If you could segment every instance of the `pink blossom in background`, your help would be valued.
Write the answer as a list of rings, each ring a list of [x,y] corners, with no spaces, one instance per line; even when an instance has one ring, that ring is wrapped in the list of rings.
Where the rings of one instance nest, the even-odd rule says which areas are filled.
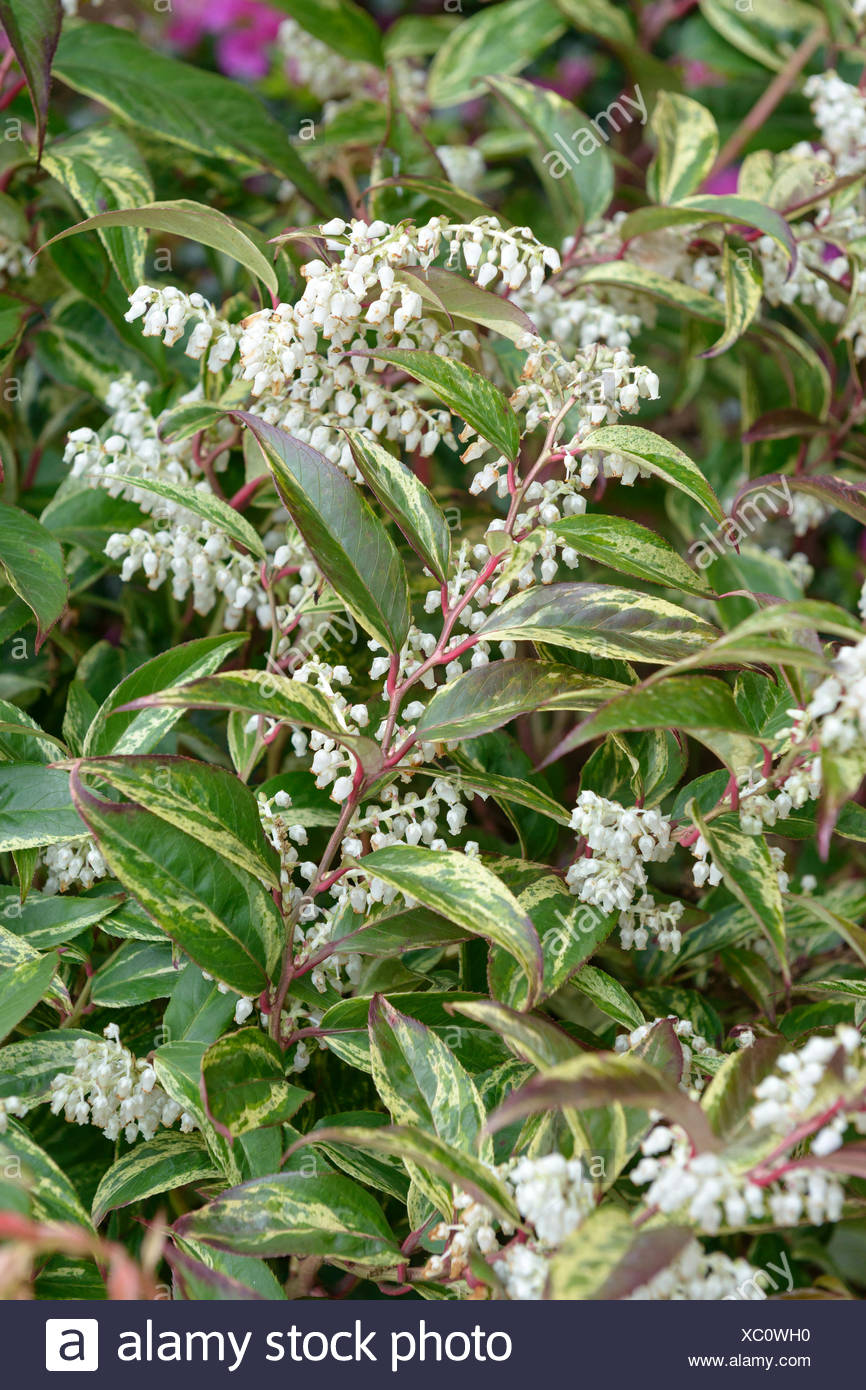
[[[566,99],[575,100],[592,80],[595,74],[592,62],[586,58],[565,58],[560,61],[551,77],[536,80],[539,86],[553,91]]]
[[[740,166],[736,164],[722,170],[708,179],[702,187],[702,191],[706,193],[721,196],[735,194],[737,190]]]
[[[219,67],[228,76],[244,79],[259,79],[267,73],[269,65],[269,49],[275,41],[283,15],[257,0],[173,0],[173,21],[168,31],[169,40],[182,50],[194,47],[207,32],[216,36],[216,54]]]

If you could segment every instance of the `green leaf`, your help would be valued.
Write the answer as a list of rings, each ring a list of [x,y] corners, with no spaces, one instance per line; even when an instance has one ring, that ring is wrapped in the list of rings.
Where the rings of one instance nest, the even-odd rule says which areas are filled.
[[[506,3],[487,8],[461,21],[441,45],[430,70],[428,92],[435,107],[451,106],[478,94],[481,80],[491,74],[503,75],[521,70],[563,33],[565,24],[556,6],[548,0],[506,0]]]
[[[275,888],[279,887],[279,857],[265,837],[259,816],[257,799],[250,789],[233,774],[221,768],[179,756],[107,757],[83,761],[81,772],[103,775],[129,799],[191,835],[224,857]]]
[[[230,1254],[197,1242],[182,1239],[174,1232],[175,1249],[166,1250],[166,1259],[173,1272],[173,1299],[219,1301],[259,1300],[282,1301],[285,1295],[276,1277],[264,1261],[250,1257]]]
[[[109,1212],[185,1186],[217,1179],[220,1175],[199,1135],[166,1131],[158,1134],[152,1139],[136,1145],[117,1159],[101,1178],[93,1198],[92,1219],[98,1226]]]
[[[468,1003],[455,1003],[454,1012],[485,1024],[499,1034],[518,1058],[541,1070],[567,1060],[579,1053],[578,1045],[550,1019],[518,1012],[492,1000],[485,1000]]]
[[[609,936],[619,918],[617,913],[606,914],[592,906],[581,903],[565,887],[560,879],[547,873],[517,895],[520,905],[529,915],[541,941],[543,960],[543,998],[554,994],[594,952],[598,945]],[[515,969],[513,961],[496,948],[491,954],[488,975],[491,993],[499,1000],[515,1009],[525,1009],[527,1000],[526,979]]]
[[[708,844],[713,861],[721,872],[726,886],[751,915],[769,941],[778,956],[784,981],[790,979],[787,962],[784,911],[776,870],[763,836],[748,836],[741,831],[737,817],[722,816],[711,822],[705,820],[695,804],[690,803],[690,815]]]
[[[274,268],[250,238],[225,213],[186,198],[165,202],[155,202],[98,213],[65,230],[47,242],[46,246],[83,231],[97,230],[102,234],[108,228],[142,228],[181,237],[212,248],[236,261],[262,282],[273,295],[277,295],[278,283]],[[198,78],[206,75],[197,71]]]
[[[725,515],[720,503],[709,483],[698,468],[679,448],[660,436],[637,426],[614,425],[601,427],[593,431],[583,440],[583,451],[598,450],[605,454],[615,453],[624,457],[650,473],[671,484],[705,509],[718,522],[724,521]]]
[[[363,62],[382,67],[384,62],[381,32],[373,17],[352,0],[276,0],[276,7],[294,18],[303,29],[335,52],[356,63]]]
[[[80,1041],[101,1041],[96,1035],[73,1028],[43,1032],[25,1040],[9,1044],[0,1049],[0,1096],[17,1095],[34,1103],[50,1098],[52,1078],[60,1072],[73,1070],[76,1058],[76,1043]]]
[[[314,1130],[293,1145],[294,1150],[311,1143],[324,1142],[356,1145],[374,1152],[397,1156],[467,1192],[492,1210],[500,1219],[516,1225],[520,1224],[519,1213],[504,1183],[480,1160],[449,1145],[437,1136],[407,1125],[393,1125],[364,1128],[344,1126]],[[453,1203],[449,1200],[442,1214],[446,1220],[451,1220]]]
[[[434,308],[442,310],[454,319],[463,319],[474,325],[480,325],[516,343],[526,332],[537,334],[537,329],[526,312],[517,305],[460,274],[436,267],[430,267],[424,270],[405,268],[400,272]]]
[[[91,995],[93,1003],[105,1008],[126,1008],[169,996],[178,981],[178,971],[172,957],[172,948],[170,942],[151,943],[132,940],[124,943],[112,957],[96,971],[92,979]]]
[[[208,1044],[216,1040],[233,1018],[237,998],[231,992],[221,992],[213,979],[205,979],[203,972],[191,961],[180,972],[163,1018],[163,1030],[166,1040],[198,1042]]]
[[[388,651],[400,651],[409,627],[408,584],[404,567],[390,537],[348,475],[317,451],[281,429],[245,412],[236,412],[236,416],[251,432],[263,449],[283,501],[328,582],[360,624]]]
[[[369,1020],[373,1077],[380,1096],[396,1123],[413,1125],[435,1134],[453,1147],[489,1158],[493,1154],[488,1142],[480,1143],[485,1114],[475,1083],[443,1041],[430,1028],[396,1009],[380,994],[371,1000]]]
[[[827,907],[820,899],[812,896],[805,897],[790,893],[788,900],[792,907],[800,907],[814,920],[832,928],[855,953],[862,962],[866,963],[866,929]]]
[[[466,929],[473,934],[485,937],[501,946],[518,961],[527,976],[530,1005],[537,995],[542,980],[542,960],[539,942],[534,926],[513,895],[493,873],[479,862],[455,851],[433,851],[420,846],[396,845],[374,851],[360,860],[365,871]]]
[[[589,653],[596,657],[615,658],[662,664],[702,651],[718,633],[708,622],[662,599],[613,586],[587,583],[566,582],[557,584],[537,585],[506,600],[477,631],[484,640],[535,641]]]
[[[674,203],[696,190],[710,172],[718,151],[718,130],[712,114],[701,104],[688,97],[670,92],[660,92],[650,122],[650,128],[657,144],[656,155],[647,172],[647,185],[652,197],[662,204]]]
[[[0,889],[0,917],[11,932],[26,939],[33,948],[44,950],[69,942],[88,927],[106,918],[118,905],[121,896],[52,895],[30,892],[24,902],[20,901],[17,889]]]
[[[248,1028],[218,1039],[207,1049],[202,1062],[202,1094],[211,1123],[225,1137],[233,1139],[265,1126],[286,1123],[309,1097],[311,1093],[287,1082],[285,1078],[285,1064],[278,1044],[257,1028]]]
[[[754,737],[739,711],[729,687],[721,680],[705,676],[685,677],[665,677],[648,686],[641,686],[616,695],[568,734],[545,759],[543,765],[557,760],[565,754],[597,737],[614,732],[651,729],[678,729],[702,741],[702,735],[717,732],[733,733],[749,738]]]
[[[266,987],[280,954],[284,935],[281,917],[271,895],[257,879],[169,823],[136,806],[102,801],[87,790],[76,771],[71,778],[74,800],[114,874],[172,940],[208,972],[243,994],[257,995]]]
[[[92,1224],[71,1181],[49,1154],[39,1146],[22,1125],[12,1122],[0,1137],[0,1168],[7,1176],[17,1167],[22,1183],[30,1194],[32,1214],[38,1221],[70,1223],[92,1233]]]
[[[17,963],[7,968],[0,967],[0,1039],[5,1038],[15,1027],[39,1002],[50,986],[58,965],[58,957],[55,952],[42,956],[30,952]]]
[[[760,1037],[752,1044],[726,1057],[704,1092],[701,1102],[715,1133],[724,1138],[732,1136],[739,1127],[746,1122],[748,1112],[754,1103],[754,1088],[772,1070],[780,1053],[787,1048],[783,1037]]]
[[[101,23],[79,23],[65,30],[58,44],[53,74],[69,87],[105,105],[118,116],[162,139],[210,158],[225,159],[251,172],[266,168],[293,182],[304,197],[323,212],[332,211],[330,201],[291,145],[283,128],[273,120],[253,93],[239,83],[167,57],[125,30]]]
[[[66,607],[67,588],[61,547],[48,530],[26,512],[0,504],[0,573],[31,610],[37,621],[36,647],[38,651],[49,631],[56,623]]]
[[[292,1172],[250,1181],[223,1193],[217,1200],[184,1217],[176,1224],[180,1234],[233,1252],[269,1258],[288,1255],[319,1257],[333,1263],[349,1261],[374,1269],[397,1265],[400,1259],[399,1247],[378,1204],[361,1186],[337,1174],[308,1176]]]
[[[571,986],[590,999],[599,1010],[629,1030],[639,1027],[646,1021],[643,1012],[625,988],[615,979],[604,971],[593,966],[586,966],[570,979]]]
[[[741,258],[726,240],[723,250],[723,279],[725,291],[725,309],[726,319],[724,332],[716,343],[701,356],[714,357],[725,352],[745,333],[760,309],[763,292],[763,283],[760,271],[752,262],[751,251],[747,251],[747,258]]]
[[[98,227],[100,239],[124,288],[130,292],[144,282],[145,275],[146,236],[135,229],[139,224],[132,221],[112,222],[106,219],[119,210],[149,203],[154,194],[150,174],[134,143],[125,132],[109,126],[93,126],[54,142],[43,155],[43,166],[71,195],[90,221],[61,233],[61,238],[89,226]]]
[[[264,563],[268,558],[261,538],[250,523],[224,500],[214,494],[208,483],[203,482],[193,486],[177,484],[167,479],[144,478],[134,475],[112,474],[112,481],[161,496],[203,519],[227,535],[245,550]]]
[[[566,518],[554,524],[550,529],[567,541],[568,545],[579,553],[613,569],[654,583],[677,588],[701,597],[707,597],[711,591],[706,581],[689,566],[665,539],[638,523],[618,516],[585,514]]]
[[[622,688],[619,683],[577,672],[568,666],[520,659],[508,659],[472,669],[437,690],[415,727],[422,741],[447,741],[474,737],[502,726],[522,713],[538,710],[586,710],[594,708]]]
[[[534,145],[533,164],[552,204],[559,223],[567,230],[594,220],[603,214],[612,197],[614,184],[613,165],[603,142],[610,136],[601,130],[600,121],[604,115],[615,129],[620,128],[611,113],[616,107],[625,123],[632,119],[620,101],[614,102],[592,122],[570,102],[555,92],[519,78],[490,77],[487,84],[505,108],[532,136]]]
[[[243,1176],[231,1145],[214,1128],[207,1115],[201,1093],[201,1067],[206,1048],[206,1043],[186,1040],[166,1043],[158,1047],[153,1054],[153,1064],[159,1085],[183,1110],[193,1117],[210,1152],[225,1178],[232,1183],[240,1181]]]
[[[87,734],[83,752],[88,757],[113,753],[128,755],[147,752],[156,747],[181,715],[170,707],[148,708],[141,710],[121,708],[163,689],[172,687],[182,681],[212,674],[245,639],[243,634],[223,634],[181,644],[145,662],[119,683],[102,704]]]
[[[517,418],[503,393],[484,376],[461,362],[416,349],[377,349],[374,354],[377,359],[399,367],[415,380],[427,388],[455,414],[459,416],[483,438],[509,459],[515,459],[519,448],[520,428]]]
[[[635,36],[628,12],[618,7],[615,0],[558,0],[558,8],[576,30],[595,36],[614,45],[632,46]]]
[[[443,584],[447,582],[451,555],[450,531],[445,517],[429,492],[408,467],[399,461],[372,437],[352,428],[347,433],[356,465],[379,502],[394,519],[407,540],[433,575]]]
[[[68,773],[38,764],[19,764],[0,764],[0,850],[13,850],[49,844],[80,837],[84,828],[71,799]]]
[[[590,267],[581,273],[580,285],[607,285],[643,295],[698,318],[722,325],[724,321],[724,309],[714,297],[690,286],[664,276],[650,267],[625,260],[614,260]]]
[[[637,1228],[627,1212],[618,1207],[606,1206],[591,1213],[575,1232],[570,1235],[551,1259],[548,1296],[552,1301],[614,1299],[624,1299],[648,1282],[670,1264],[695,1239],[692,1230],[684,1225]]]
[[[60,0],[0,0],[0,21],[26,81],[36,118],[37,134],[37,154],[41,155],[44,140],[48,110],[52,63],[62,27],[63,11]]]
[[[598,1053],[582,1055],[560,1064],[512,1094],[488,1120],[488,1129],[495,1132],[523,1116],[554,1108],[591,1109],[617,1102],[647,1110],[656,1110],[683,1127],[698,1150],[718,1149],[718,1143],[701,1108],[661,1072],[636,1056]]]
[[[624,240],[649,233],[659,228],[677,225],[705,225],[717,221],[756,228],[776,242],[792,262],[796,259],[796,244],[789,225],[780,213],[754,200],[731,195],[701,194],[681,199],[666,207],[646,207],[629,214],[618,230]]]
[[[141,697],[141,706],[163,706],[178,710],[194,708],[227,710],[259,715],[267,719],[321,730],[352,749],[367,770],[379,772],[382,762],[380,746],[368,737],[344,734],[340,729],[326,700],[317,690],[275,672],[235,671],[188,681],[181,685],[163,690],[157,695]]]

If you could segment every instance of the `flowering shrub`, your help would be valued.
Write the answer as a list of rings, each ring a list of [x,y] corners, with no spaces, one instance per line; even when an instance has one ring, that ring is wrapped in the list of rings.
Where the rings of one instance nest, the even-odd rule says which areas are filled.
[[[348,0],[194,7],[140,18],[45,0],[0,0],[6,38],[0,104],[6,119],[0,212],[3,503],[0,507],[0,1231],[15,1247],[0,1292],[75,1299],[164,1286],[174,1298],[325,1296],[682,1299],[861,1296],[866,1165],[865,900],[866,631],[863,359],[866,355],[866,101],[856,68],[862,5],[644,6],[524,0],[385,18]]]

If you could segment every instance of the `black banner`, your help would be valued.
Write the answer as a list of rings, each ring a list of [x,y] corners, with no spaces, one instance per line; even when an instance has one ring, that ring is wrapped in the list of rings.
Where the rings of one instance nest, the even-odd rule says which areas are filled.
[[[4,1384],[55,1385],[57,1372],[79,1372],[94,1386],[156,1386],[160,1389],[298,1383],[324,1390],[390,1385],[418,1390],[521,1385],[536,1390],[539,1376],[566,1376],[565,1385],[679,1385],[759,1376],[795,1386],[850,1374],[862,1344],[862,1313],[858,1303],[837,1301],[733,1301],[713,1303],[322,1302],[156,1302],[78,1303],[21,1302],[0,1304]]]

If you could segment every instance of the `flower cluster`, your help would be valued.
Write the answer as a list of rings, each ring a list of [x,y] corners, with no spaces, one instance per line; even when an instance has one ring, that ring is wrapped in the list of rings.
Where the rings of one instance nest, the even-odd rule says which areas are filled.
[[[646,863],[667,861],[675,850],[670,819],[656,809],[628,808],[588,790],[581,792],[569,824],[579,835],[579,855],[566,872],[566,882],[581,901],[596,906],[604,913],[620,912],[621,942],[624,948],[645,949],[653,935],[662,949],[679,950],[682,937],[677,925],[682,912],[682,903],[659,905],[647,890]]]
[[[129,1144],[138,1138],[152,1139],[160,1126],[172,1126],[179,1118],[181,1131],[188,1132],[198,1127],[195,1119],[179,1104],[168,1096],[157,1083],[155,1069],[146,1061],[137,1059],[121,1043],[117,1024],[109,1024],[104,1031],[106,1041],[101,1043],[79,1038],[74,1045],[76,1061],[72,1073],[59,1073],[52,1080],[51,1110],[80,1125],[91,1124],[103,1130],[107,1139],[116,1140],[122,1132]]]
[[[820,746],[838,754],[846,754],[862,747],[866,738],[866,637],[855,643],[842,647],[833,662],[833,673],[820,683],[813,693],[805,711],[798,710],[792,711],[795,720],[792,735],[796,742],[802,742],[809,727],[814,726]]]
[[[691,1241],[671,1264],[657,1273],[646,1283],[627,1296],[628,1301],[718,1301],[745,1297],[745,1288],[755,1289],[755,1298],[763,1300],[767,1296],[756,1279],[757,1270],[744,1258],[733,1259],[722,1252],[706,1252],[698,1241]]]
[[[646,1204],[662,1212],[683,1216],[711,1235],[717,1233],[724,1223],[738,1228],[751,1220],[770,1220],[781,1226],[796,1224],[803,1214],[812,1225],[841,1217],[845,1191],[835,1174],[814,1166],[787,1161],[784,1151],[799,1139],[809,1139],[810,1154],[818,1161],[839,1147],[848,1124],[866,1133],[866,1081],[861,1033],[856,1028],[840,1024],[832,1037],[811,1037],[800,1051],[783,1054],[773,1071],[755,1089],[755,1101],[748,1114],[749,1127],[766,1142],[765,1156],[757,1161],[750,1148],[747,1161],[731,1153],[695,1152],[689,1139],[678,1126],[657,1125],[642,1143],[643,1157],[631,1175],[633,1183],[647,1186]]]
[[[109,871],[99,846],[90,836],[49,845],[40,852],[39,865],[48,871],[41,891],[47,895],[63,893],[72,888],[89,889],[94,882],[105,877]]]

